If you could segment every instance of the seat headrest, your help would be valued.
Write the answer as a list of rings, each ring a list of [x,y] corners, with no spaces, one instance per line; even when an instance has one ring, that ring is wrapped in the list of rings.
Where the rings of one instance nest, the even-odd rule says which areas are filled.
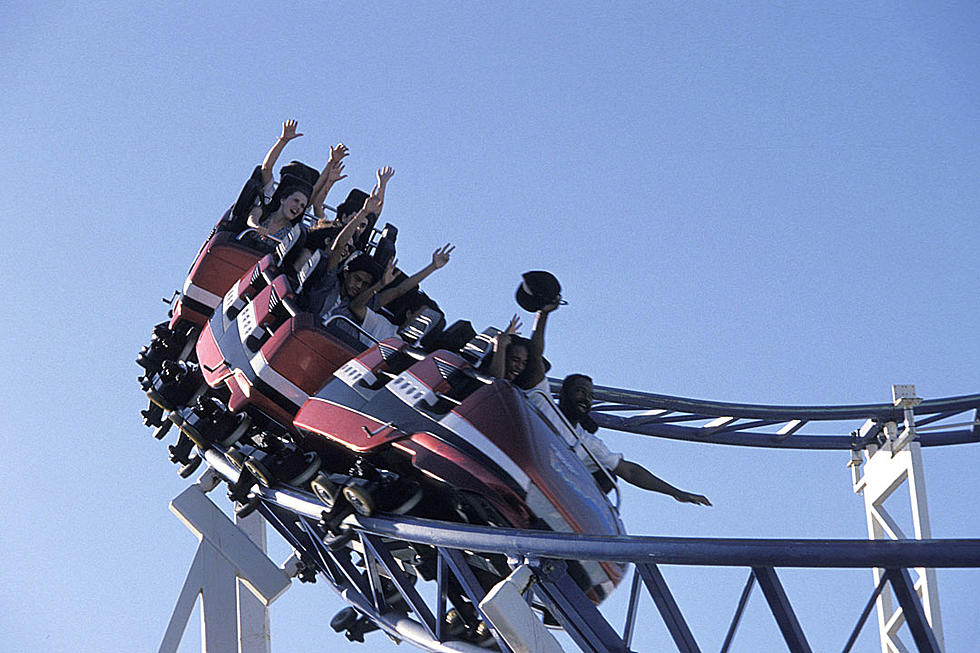
[[[284,263],[291,253],[299,252],[305,242],[307,229],[304,225],[298,223],[293,225],[282,241],[276,246],[275,255],[279,263]]]
[[[445,322],[445,318],[440,311],[429,307],[426,307],[408,324],[398,332],[400,336],[405,343],[413,347],[421,347],[424,339],[431,334],[441,329]]]
[[[481,333],[477,335],[464,345],[460,353],[467,360],[475,367],[479,367],[480,365],[493,350],[494,342],[497,335],[501,333],[501,330],[494,327],[489,327]]]

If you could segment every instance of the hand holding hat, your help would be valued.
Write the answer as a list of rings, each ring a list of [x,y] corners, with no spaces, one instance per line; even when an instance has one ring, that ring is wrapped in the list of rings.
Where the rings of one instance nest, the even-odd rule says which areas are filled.
[[[518,304],[523,308],[531,313],[543,310],[547,312],[553,311],[560,305],[567,303],[561,299],[561,287],[557,279],[550,273],[546,271],[530,271],[522,274],[522,283],[517,289],[515,297]]]

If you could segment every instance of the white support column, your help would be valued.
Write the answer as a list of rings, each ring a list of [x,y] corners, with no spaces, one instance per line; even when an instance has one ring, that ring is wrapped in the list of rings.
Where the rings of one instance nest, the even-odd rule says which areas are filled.
[[[271,630],[269,608],[239,579],[236,584],[238,611],[239,649],[240,653],[271,653]],[[263,553],[267,551],[267,539],[264,519],[258,513],[253,513],[244,518],[236,517],[235,523]]]
[[[201,596],[202,653],[269,653],[271,646],[267,606],[290,587],[290,576],[265,555],[265,524],[257,514],[235,524],[204,495],[217,483],[210,472],[204,475],[199,483],[187,489],[171,502],[171,509],[199,539],[200,543],[159,649],[159,653],[176,653],[198,596]]]
[[[914,386],[893,386],[893,398],[896,406],[903,408],[905,420],[901,430],[896,422],[889,422],[883,425],[884,443],[881,447],[870,446],[862,453],[852,452],[853,489],[855,493],[863,493],[869,539],[909,539],[909,535],[884,507],[885,501],[904,485],[908,484],[909,500],[911,505],[912,535],[915,539],[931,539],[921,448],[915,440],[914,416],[912,410],[921,400],[916,397]],[[890,590],[885,590],[877,598],[877,613],[882,653],[907,653],[908,649],[898,638],[897,633],[905,621],[900,608],[894,605]],[[917,578],[914,583],[928,621],[941,648],[944,644],[935,569],[916,568]],[[883,570],[875,568],[873,572],[876,585],[880,582]],[[869,421],[861,430],[862,434],[874,425]],[[864,464],[863,475],[859,468]]]
[[[497,583],[480,603],[480,609],[514,653],[561,653],[561,646],[530,608],[523,594],[534,580],[533,571],[526,565],[521,565],[506,578]]]

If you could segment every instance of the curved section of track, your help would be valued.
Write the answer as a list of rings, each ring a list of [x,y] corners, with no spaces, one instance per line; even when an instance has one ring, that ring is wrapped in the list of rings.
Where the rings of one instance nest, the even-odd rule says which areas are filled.
[[[910,618],[910,626],[921,650],[930,650],[932,636],[908,572],[912,568],[980,568],[980,539],[960,539],[905,541],[691,538],[639,536],[597,537],[551,532],[492,528],[401,517],[349,517],[343,522],[342,547],[317,526],[324,508],[314,495],[288,486],[253,490],[264,518],[296,550],[308,577],[323,579],[357,612],[350,632],[355,639],[375,628],[426,651],[480,651],[470,635],[451,634],[446,628],[447,588],[451,582],[461,586],[472,605],[478,606],[488,592],[476,580],[468,565],[481,555],[505,555],[512,565],[530,565],[535,575],[534,602],[560,624],[579,648],[585,651],[628,651],[636,618],[635,607],[643,590],[649,592],[679,651],[700,651],[694,634],[685,621],[657,565],[737,566],[749,568],[748,582],[731,628],[733,633],[751,586],[759,584],[790,650],[809,650],[804,633],[777,575],[776,568],[880,568],[886,570],[851,638],[860,630],[877,595],[889,584]],[[596,560],[631,563],[635,569],[625,629],[619,633],[567,577],[565,561]],[[405,572],[404,562],[417,547],[435,552],[439,567],[435,579],[427,581]],[[234,484],[239,473],[215,448],[203,453],[206,461],[225,480]],[[511,650],[495,631],[499,650]]]
[[[904,418],[903,409],[890,404],[874,404],[831,406],[780,406],[730,403],[692,399],[600,386],[595,386],[594,418],[599,426],[625,432],[705,443],[776,448],[813,449],[860,449],[878,441],[886,424],[890,422],[901,424]],[[924,447],[980,442],[980,394],[922,401],[914,410],[917,441]],[[552,392],[558,393],[560,380],[550,379]]]

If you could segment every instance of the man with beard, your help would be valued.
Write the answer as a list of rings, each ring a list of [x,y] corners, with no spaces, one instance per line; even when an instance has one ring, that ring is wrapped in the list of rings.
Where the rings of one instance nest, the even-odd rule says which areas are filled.
[[[571,443],[576,454],[595,477],[600,486],[606,491],[611,489],[608,478],[600,469],[599,464],[609,473],[643,489],[665,494],[680,502],[711,506],[710,501],[704,496],[683,491],[665,482],[637,463],[625,460],[622,453],[613,453],[594,433],[598,427],[589,415],[593,401],[593,385],[591,377],[581,374],[573,374],[564,378],[559,399],[559,409],[573,427],[577,438],[577,442]]]

